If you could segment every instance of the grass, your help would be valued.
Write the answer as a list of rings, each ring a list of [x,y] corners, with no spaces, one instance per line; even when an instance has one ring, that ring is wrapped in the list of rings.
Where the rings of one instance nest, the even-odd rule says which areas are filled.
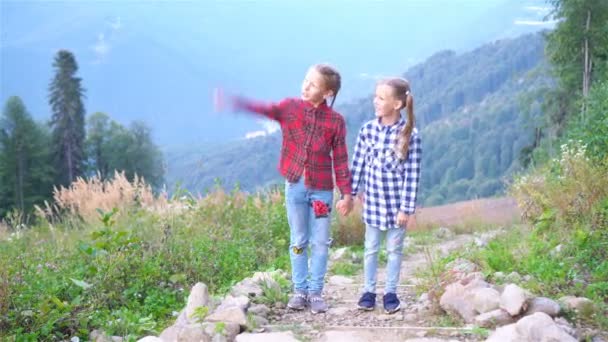
[[[510,190],[520,207],[525,220],[523,224],[514,225],[483,247],[468,246],[468,252],[461,251],[453,253],[447,257],[438,257],[430,252],[426,253],[429,266],[422,274],[425,280],[423,288],[435,302],[439,299],[443,288],[452,281],[445,269],[446,263],[460,256],[472,261],[481,267],[483,273],[492,281],[496,272],[510,273],[516,272],[530,280],[522,280],[520,285],[536,295],[557,299],[566,295],[587,297],[594,302],[595,310],[571,316],[577,323],[590,325],[603,330],[608,329],[608,176],[608,160],[598,163],[587,158],[583,147],[575,146],[563,146],[561,157],[530,173],[517,179]]]
[[[237,192],[228,193],[218,190],[201,197],[166,198],[162,196],[145,201],[134,195],[129,201],[118,195],[99,195],[99,183],[90,182],[91,193],[87,193],[84,183],[63,192],[63,200],[38,211],[37,223],[29,226],[2,224],[0,246],[0,340],[64,340],[75,336],[86,340],[90,331],[99,328],[108,334],[132,339],[159,332],[174,321],[172,313],[184,307],[190,286],[200,281],[206,283],[212,295],[222,294],[235,283],[257,271],[271,269],[289,269],[287,245],[289,239],[282,194],[274,192],[248,196]],[[91,206],[77,205],[89,201],[96,202],[90,194],[104,197],[96,203],[106,203],[111,209],[96,210]],[[103,191],[117,191],[121,187],[109,184]]]

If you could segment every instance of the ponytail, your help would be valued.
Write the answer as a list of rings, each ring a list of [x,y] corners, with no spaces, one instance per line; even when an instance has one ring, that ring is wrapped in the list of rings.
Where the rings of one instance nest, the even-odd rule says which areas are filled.
[[[316,64],[311,67],[318,71],[324,77],[325,81],[325,87],[328,89],[333,91],[332,99],[330,105],[332,108],[339,91],[341,87],[341,76],[339,72],[333,66],[326,64]]]
[[[415,123],[415,119],[413,107],[413,97],[409,91],[407,91],[406,96],[405,106],[407,114],[407,121],[405,126],[401,133],[401,141],[400,151],[402,156],[404,160],[408,158],[409,148],[411,137]]]

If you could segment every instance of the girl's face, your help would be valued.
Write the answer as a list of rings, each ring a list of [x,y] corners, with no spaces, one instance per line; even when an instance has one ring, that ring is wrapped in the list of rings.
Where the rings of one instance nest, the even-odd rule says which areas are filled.
[[[376,91],[374,99],[374,105],[376,117],[380,118],[387,117],[391,117],[399,114],[399,110],[403,107],[403,102],[397,98],[394,94],[394,89],[390,86],[385,84],[381,84],[376,87]]]
[[[323,102],[327,97],[331,97],[334,93],[326,88],[326,83],[325,79],[322,74],[318,72],[315,68],[311,68],[307,73],[303,81],[301,91],[301,99],[309,102],[316,106]]]

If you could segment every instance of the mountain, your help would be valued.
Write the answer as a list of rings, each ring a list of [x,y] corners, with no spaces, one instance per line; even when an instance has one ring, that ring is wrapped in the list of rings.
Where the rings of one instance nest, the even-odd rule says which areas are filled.
[[[449,50],[438,52],[423,62],[408,69],[403,76],[410,80],[415,100],[415,111],[423,142],[423,161],[421,203],[435,205],[466,199],[491,196],[501,192],[508,177],[520,168],[518,159],[519,151],[530,143],[533,136],[532,119],[540,114],[537,98],[527,99],[526,95],[541,87],[551,86],[551,80],[547,75],[544,57],[544,37],[542,33],[524,35],[515,39],[502,39],[462,54]],[[194,192],[201,192],[219,183],[229,189],[238,184],[241,189],[253,190],[273,184],[281,184],[281,179],[276,170],[281,136],[276,133],[269,136],[255,138],[216,147],[200,153],[169,153],[169,179],[174,184],[178,179],[182,186]],[[357,133],[362,123],[374,117],[371,90],[369,96],[353,100],[336,108],[346,117],[348,135],[347,142],[351,149],[354,145]]]
[[[248,116],[218,116],[211,113],[210,96],[212,88],[217,85],[258,98],[275,99],[298,94],[301,79],[309,65],[316,62],[327,61],[337,65],[344,77],[344,88],[337,101],[343,104],[368,93],[378,75],[394,74],[422,61],[442,47],[462,52],[488,41],[517,36],[552,24],[539,22],[548,11],[543,0],[437,0],[415,1],[390,0],[382,1],[286,1],[274,0],[254,1],[237,0],[233,1],[172,2],[128,1],[0,1],[0,99],[4,104],[11,95],[20,96],[33,116],[39,120],[49,120],[50,111],[47,101],[47,88],[53,73],[51,65],[54,54],[61,48],[73,51],[79,64],[79,74],[87,91],[86,105],[87,113],[104,112],[125,126],[134,119],[150,123],[157,142],[164,147],[180,149],[239,140],[249,132],[267,130],[261,120]]]

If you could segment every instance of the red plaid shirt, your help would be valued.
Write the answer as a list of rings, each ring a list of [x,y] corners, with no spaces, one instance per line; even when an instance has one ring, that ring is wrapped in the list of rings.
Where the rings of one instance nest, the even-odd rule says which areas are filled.
[[[346,131],[344,118],[324,102],[317,107],[302,99],[286,99],[278,103],[270,104],[262,104],[238,98],[235,102],[237,108],[243,109],[261,114],[279,122],[283,135],[281,154],[278,170],[289,182],[297,182],[305,171],[305,184],[307,188],[325,190],[333,190],[332,166],[335,173],[336,184],[342,194],[351,194],[351,176],[348,166],[348,155],[345,140]]]

